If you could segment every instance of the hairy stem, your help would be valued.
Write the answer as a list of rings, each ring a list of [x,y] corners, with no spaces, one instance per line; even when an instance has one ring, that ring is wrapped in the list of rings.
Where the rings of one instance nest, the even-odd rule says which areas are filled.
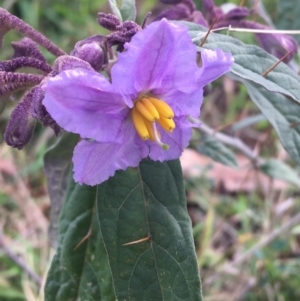
[[[17,17],[11,14],[6,10],[2,8],[0,8],[0,28],[1,26],[8,29],[13,29],[24,35],[28,37],[37,43],[42,46],[55,56],[57,57],[60,56],[67,54],[43,35],[32,27]]]

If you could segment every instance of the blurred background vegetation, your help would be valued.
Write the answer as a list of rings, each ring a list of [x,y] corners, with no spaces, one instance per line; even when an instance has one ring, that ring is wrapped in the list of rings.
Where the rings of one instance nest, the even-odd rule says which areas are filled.
[[[229,167],[216,162],[203,155],[204,138],[197,132],[193,143],[194,149],[187,150],[182,157],[182,163],[185,179],[188,207],[193,224],[196,249],[203,285],[204,301],[232,301],[236,300],[255,301],[283,301],[300,300],[300,225],[294,222],[293,218],[300,208],[300,196],[298,187],[287,182],[273,179],[256,170],[242,153],[234,152],[239,168]],[[45,279],[47,269],[54,251],[49,247],[48,234],[50,203],[43,168],[43,156],[47,148],[56,139],[50,129],[45,129],[38,125],[35,130],[34,138],[24,151],[18,151],[7,146],[3,141],[3,135],[9,116],[16,103],[13,99],[11,105],[0,117],[0,301],[42,300],[41,284]],[[202,108],[201,118],[209,126],[230,136],[239,138],[262,158],[274,158],[288,162],[293,170],[297,169],[284,151],[273,129],[250,100],[244,87],[224,77],[212,86]],[[97,12],[110,12],[105,0],[84,0],[80,1],[64,0],[0,0],[0,6],[6,9],[40,31],[67,52],[70,52],[77,41],[92,35],[106,33],[96,22]],[[137,22],[141,23],[147,12],[152,11],[154,16],[167,6],[151,0],[137,0],[138,14]],[[263,3],[269,15],[276,24],[287,17],[278,10],[280,1],[264,0]],[[4,46],[0,52],[0,59],[9,59],[12,54],[10,43],[22,37],[11,30],[5,37]],[[252,34],[239,34],[239,38],[248,43],[256,43]],[[49,62],[53,62],[54,56],[42,50]],[[237,4],[241,1],[227,1],[217,0],[217,4],[232,2]],[[253,1],[245,1],[245,5],[251,7]],[[201,6],[201,1],[197,0],[197,5]]]

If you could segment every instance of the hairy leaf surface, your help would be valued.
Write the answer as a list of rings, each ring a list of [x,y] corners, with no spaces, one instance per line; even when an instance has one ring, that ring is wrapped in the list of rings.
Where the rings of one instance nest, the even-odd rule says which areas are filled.
[[[202,135],[201,139],[199,144],[197,144],[197,149],[200,153],[209,157],[213,159],[214,161],[219,162],[225,165],[233,167],[238,167],[238,166],[234,153],[227,147],[222,143],[212,137],[206,135]]]
[[[193,241],[191,224],[187,211],[180,164],[178,160],[161,163],[143,159],[138,168],[117,172],[116,175],[98,187],[97,212],[105,245],[107,250],[115,286],[116,296],[119,301],[131,300],[138,301],[152,301],[156,300],[175,301],[200,301],[201,297],[199,276]],[[138,243],[127,245],[125,244],[143,239]]]
[[[300,179],[296,172],[283,162],[279,160],[275,159],[269,159],[263,163],[260,167],[261,171],[262,171],[268,175],[273,178],[281,179],[296,185],[299,186],[300,184]]]
[[[65,133],[46,153],[44,157],[44,167],[47,180],[47,184],[48,192],[50,197],[51,205],[51,210],[49,231],[49,235],[50,241],[53,247],[57,247],[57,240],[59,216],[60,212],[61,211],[66,193],[68,180],[68,175],[70,171],[72,162],[73,150],[78,140],[78,136],[73,134]]]
[[[296,162],[300,163],[300,124],[298,124],[300,120],[300,107],[297,105],[291,102],[283,95],[276,93],[271,93],[259,85],[236,77],[232,77],[236,80],[241,82],[245,85],[252,100],[266,117],[273,126],[277,133],[285,149]]]
[[[99,226],[94,213],[97,188],[89,186],[76,184],[70,179],[65,203],[60,217],[59,238],[59,244],[48,274],[45,290],[45,301],[52,301],[79,300],[100,301],[115,301],[114,291],[112,285],[111,276],[106,253],[101,236]]]
[[[109,0],[109,4],[114,15],[116,15],[121,21],[125,21],[129,20],[134,21],[136,17],[136,9],[135,0]]]
[[[281,63],[273,70],[265,76],[262,75],[279,60],[278,59],[257,46],[245,44],[239,40],[226,35],[210,33],[202,48],[209,49],[221,49],[226,52],[231,52],[234,58],[234,63],[232,67],[231,73],[243,79],[247,80],[263,87],[270,92],[279,93],[284,95],[294,102],[300,105],[300,77],[289,67],[285,64]],[[201,42],[207,29],[193,23],[183,22],[189,28],[189,32],[196,44]]]
[[[300,101],[300,77],[289,67],[282,62],[273,70],[265,76],[262,75],[273,65],[279,60],[255,45],[247,45],[229,36],[218,34],[210,33],[208,38],[203,47],[210,49],[221,49],[232,53],[235,61],[232,67],[232,71],[228,75],[235,80],[240,82],[245,85],[252,100],[258,107],[275,129],[281,141],[287,152],[291,155],[293,159],[300,163],[300,125],[298,125],[300,118]],[[183,22],[189,29],[189,33],[194,39],[194,41],[201,40],[206,29],[193,23]]]

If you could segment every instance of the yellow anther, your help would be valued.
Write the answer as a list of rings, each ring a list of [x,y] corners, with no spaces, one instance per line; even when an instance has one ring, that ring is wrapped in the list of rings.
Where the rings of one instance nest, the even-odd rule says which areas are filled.
[[[161,116],[159,120],[157,120],[157,121],[164,130],[168,132],[172,132],[173,131],[175,127],[175,123],[174,123],[173,119],[166,118],[162,116]]]
[[[155,107],[150,100],[150,99],[144,97],[140,100],[145,106],[151,114],[156,120],[159,119],[159,113]]]
[[[136,130],[140,137],[144,140],[150,139],[149,138],[149,133],[143,117],[139,112],[135,106],[132,110],[132,120]]]
[[[149,99],[153,105],[154,105],[158,112],[161,117],[161,115],[164,116],[165,118],[169,118],[169,119],[174,117],[174,113],[171,107],[165,102],[156,98],[150,97],[149,98]]]
[[[144,117],[151,122],[154,122],[155,120],[155,115],[154,117],[151,113],[143,103],[140,100],[136,102],[135,106],[136,108],[142,115]]]
[[[149,121],[144,119],[149,135],[150,140],[154,141],[155,142],[156,140],[153,128],[153,123],[149,122]],[[159,131],[157,131],[157,134],[160,140],[161,137],[161,133],[160,135]]]
[[[141,98],[137,99],[132,110],[132,120],[135,128],[139,136],[144,140],[150,140],[156,143],[165,150],[169,150],[169,145],[165,144],[161,139],[161,135],[157,128],[157,123],[161,126],[164,131],[171,133],[175,129],[175,124],[173,120],[174,114],[173,110],[168,104],[161,100],[154,97],[141,96]]]

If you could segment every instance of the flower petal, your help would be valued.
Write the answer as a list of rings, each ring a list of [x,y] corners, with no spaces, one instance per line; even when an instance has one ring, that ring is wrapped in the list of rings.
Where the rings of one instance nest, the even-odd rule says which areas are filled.
[[[159,126],[157,126],[161,134],[161,141],[164,143],[169,145],[169,150],[164,150],[157,144],[152,142],[148,142],[149,150],[150,148],[149,156],[151,159],[160,161],[171,160],[179,158],[183,151],[185,147],[187,147],[190,139],[192,135],[192,130],[191,128],[193,125],[187,122],[185,117],[174,118],[176,127],[172,133],[170,134],[164,131],[165,130],[160,130]]]
[[[156,93],[157,97],[162,99],[168,103],[172,108],[176,116],[190,115],[197,118],[200,113],[200,108],[202,104],[203,98],[203,87],[230,70],[230,67],[233,62],[233,59],[230,53],[224,53],[218,49],[214,51],[212,50],[204,50],[201,52],[202,60],[202,67],[198,68],[198,72],[197,76],[198,80],[198,88],[189,93],[186,93],[179,91],[175,88],[170,90],[165,93],[160,94],[158,90]]]
[[[230,71],[230,68],[234,61],[232,55],[229,53],[223,53],[220,49],[212,50],[208,50],[206,49],[201,51],[202,66],[198,75],[198,84],[203,87],[216,79],[225,73]]]
[[[125,103],[124,97],[120,95],[104,77],[96,72],[82,69],[66,70],[53,78],[48,79],[44,87],[46,92],[43,103],[51,116],[61,127],[70,132],[77,133],[83,138],[89,138],[104,142],[116,140],[121,126],[124,119],[129,113],[129,109]]]
[[[112,71],[113,86],[119,89],[126,94],[132,94],[135,98],[139,92],[147,92],[156,89],[159,94],[174,89],[189,93],[197,88],[195,76],[198,69],[196,62],[196,49],[192,42],[185,26],[170,23],[165,19],[158,22],[154,22],[149,25],[143,30],[137,33],[132,39],[130,43],[125,44],[126,51],[120,54],[117,63],[113,66]]]
[[[184,116],[191,115],[197,118],[199,116],[200,112],[200,108],[202,104],[203,98],[203,89],[204,88],[200,87],[192,93],[188,94],[182,92],[177,90],[172,90],[165,94],[159,95],[157,97],[162,99],[167,103],[170,105],[174,112],[175,116]]]
[[[84,183],[90,185],[96,185],[103,182],[115,174],[116,170],[124,170],[129,167],[137,167],[143,156],[142,151],[139,144],[136,132],[131,122],[127,121],[122,128],[127,139],[122,144],[113,142],[109,143],[104,143],[85,141],[79,142],[75,148],[73,157],[74,169],[74,179],[81,184]]]

